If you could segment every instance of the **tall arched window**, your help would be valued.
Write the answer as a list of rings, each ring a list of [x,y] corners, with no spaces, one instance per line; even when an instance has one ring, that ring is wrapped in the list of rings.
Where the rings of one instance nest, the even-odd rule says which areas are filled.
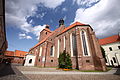
[[[88,55],[88,51],[87,47],[86,36],[84,31],[82,31],[81,34],[82,38],[82,42],[84,54],[86,57]]]
[[[74,34],[72,34],[72,44],[73,52],[73,56],[76,56],[77,51],[76,53],[77,50],[75,49],[77,48],[76,41],[76,35]]]
[[[60,40],[58,38],[58,43],[57,47],[58,45],[57,49],[58,47],[57,54],[58,52],[57,58],[59,58],[59,52],[60,44]]]
[[[40,47],[40,51],[39,56],[43,55],[42,54],[42,47]]]
[[[50,55],[51,56],[53,56],[53,46],[51,46]]]
[[[66,37],[65,36],[63,37],[64,43],[64,51],[66,47],[65,43],[66,45]]]
[[[75,34],[71,33],[70,35],[70,39],[71,49],[71,57],[76,56],[76,50],[77,52],[76,48],[77,48],[76,42],[76,38]]]

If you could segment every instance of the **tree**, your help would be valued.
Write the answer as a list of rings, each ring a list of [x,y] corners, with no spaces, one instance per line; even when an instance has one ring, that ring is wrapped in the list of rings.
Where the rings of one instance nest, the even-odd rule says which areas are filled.
[[[62,54],[61,52],[58,59],[59,64],[59,68],[72,69],[72,62],[69,54],[64,50]]]

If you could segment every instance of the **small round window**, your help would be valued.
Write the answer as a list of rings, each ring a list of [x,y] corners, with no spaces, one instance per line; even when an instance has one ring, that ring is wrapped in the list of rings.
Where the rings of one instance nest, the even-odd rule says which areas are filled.
[[[53,62],[53,60],[50,61]]]

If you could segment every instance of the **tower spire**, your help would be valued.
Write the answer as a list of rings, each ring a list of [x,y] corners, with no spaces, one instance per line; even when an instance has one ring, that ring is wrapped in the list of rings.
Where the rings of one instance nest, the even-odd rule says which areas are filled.
[[[59,27],[62,25],[64,25],[64,21],[65,20],[61,19],[59,21]]]

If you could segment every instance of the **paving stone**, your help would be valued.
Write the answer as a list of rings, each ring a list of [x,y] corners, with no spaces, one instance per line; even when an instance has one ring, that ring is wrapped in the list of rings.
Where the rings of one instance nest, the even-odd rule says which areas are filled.
[[[30,80],[20,72],[15,66],[11,65],[5,65],[5,63],[3,68],[2,66],[2,69],[0,71],[0,80]]]
[[[24,73],[26,72],[25,76],[29,78],[31,80],[120,80],[120,75],[114,75],[114,73],[119,69],[114,68],[110,71],[106,72],[87,72],[73,71],[68,71],[56,70],[56,68],[45,68],[31,67],[17,66],[18,69]]]

